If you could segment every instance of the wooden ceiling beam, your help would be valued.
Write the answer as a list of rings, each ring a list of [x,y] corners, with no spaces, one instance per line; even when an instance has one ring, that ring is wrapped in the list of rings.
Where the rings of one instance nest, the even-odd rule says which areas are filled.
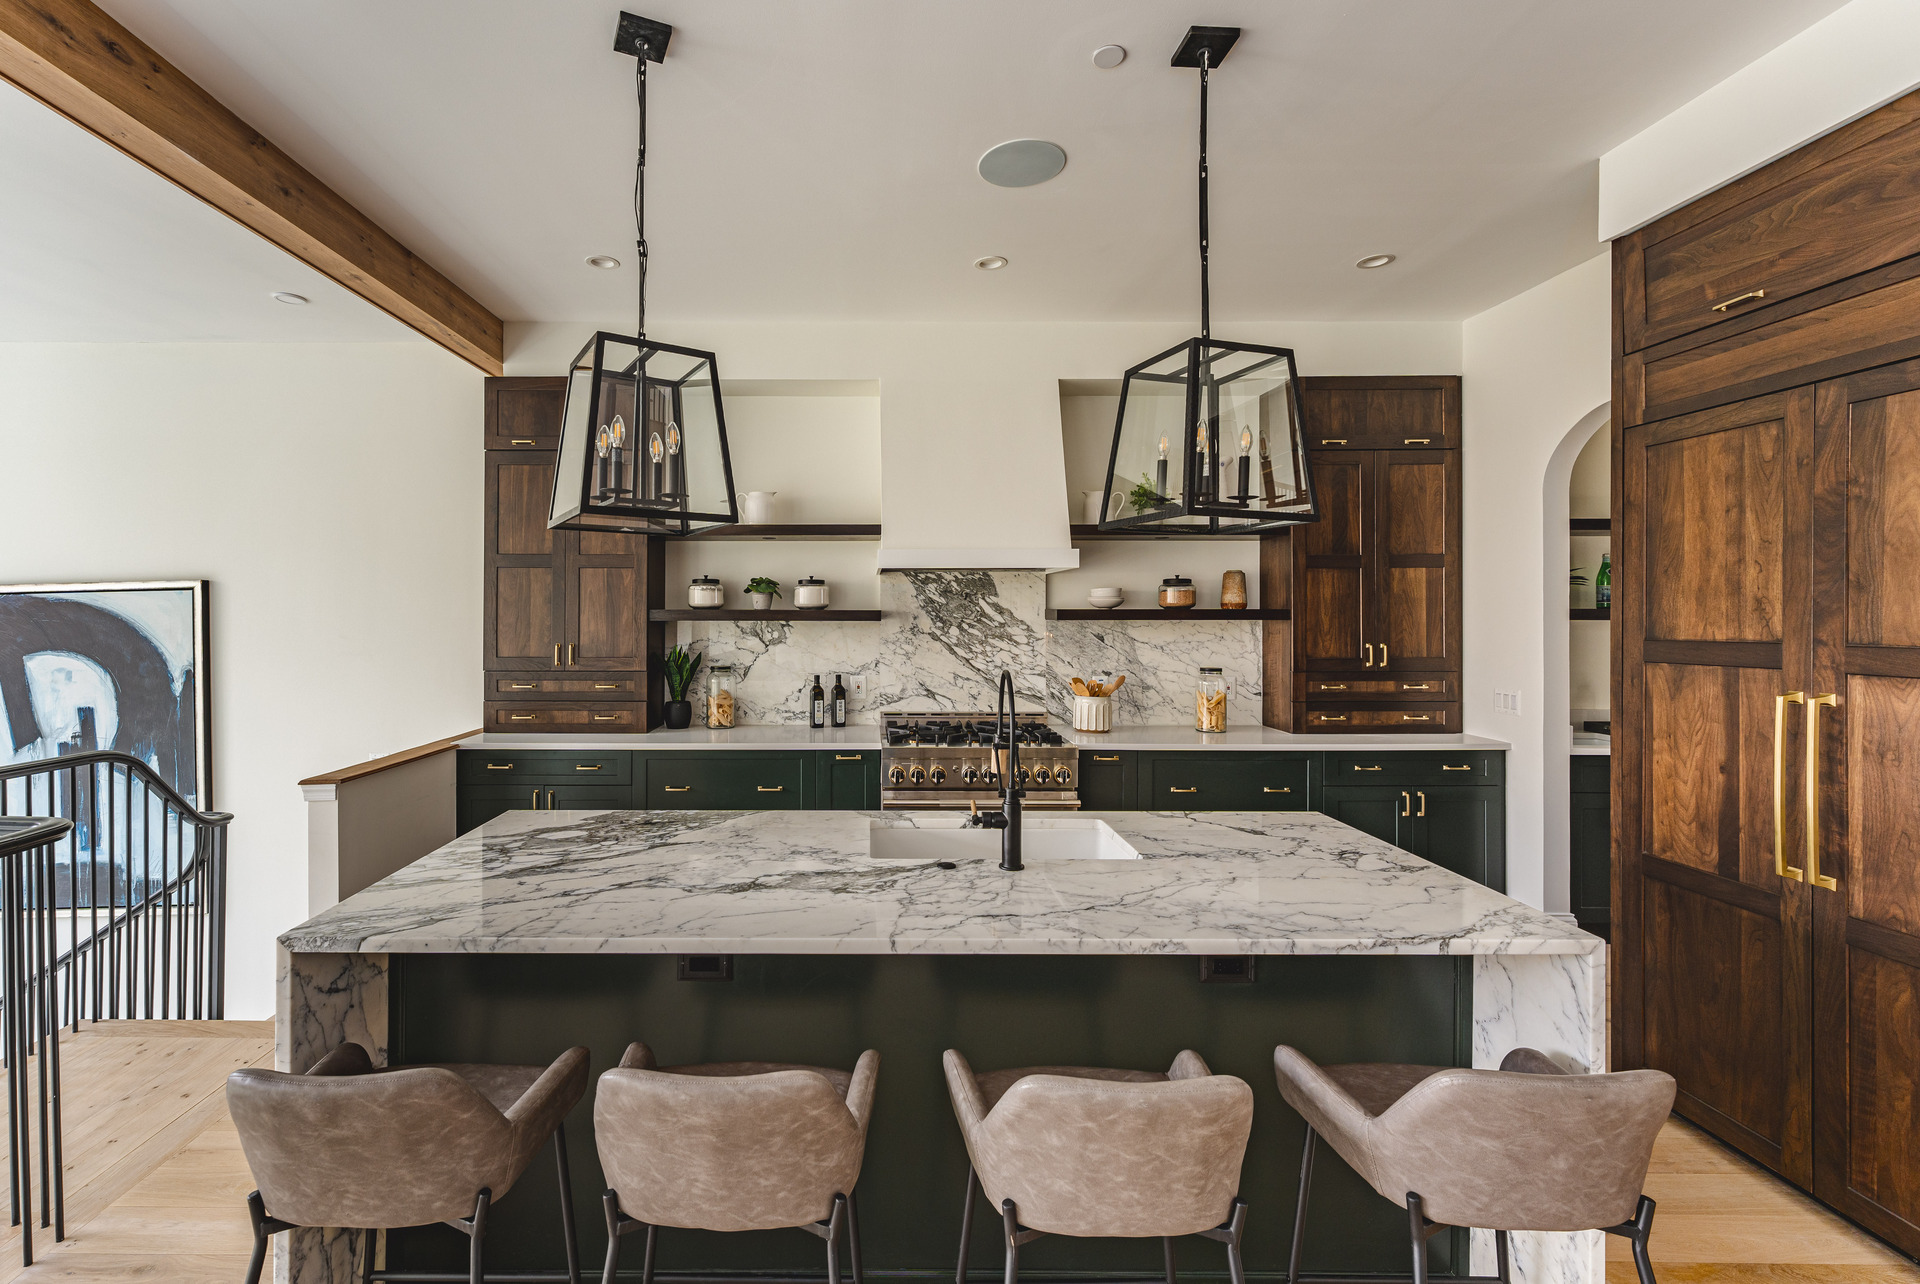
[[[0,76],[371,303],[491,375],[503,374],[503,326],[500,320],[88,0],[0,0]]]

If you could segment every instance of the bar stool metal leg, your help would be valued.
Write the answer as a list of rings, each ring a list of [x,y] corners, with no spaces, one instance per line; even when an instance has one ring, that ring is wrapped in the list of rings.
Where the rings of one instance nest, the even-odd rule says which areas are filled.
[[[1606,1233],[1623,1236],[1631,1242],[1637,1277],[1641,1284],[1657,1284],[1648,1249],[1651,1227],[1656,1205],[1655,1201],[1643,1194],[1639,1199],[1634,1217],[1631,1221],[1604,1228]]]
[[[1498,1229],[1495,1234],[1496,1265],[1498,1278],[1502,1284],[1510,1284],[1510,1249],[1508,1232]]]
[[[853,1284],[864,1284],[864,1277],[859,1223],[857,1209],[857,1191],[849,1191],[847,1195],[847,1232]]]
[[[1304,1231],[1317,1139],[1315,1131],[1309,1126],[1306,1131],[1302,1159],[1287,1277],[1290,1284],[1298,1284],[1303,1248]]]
[[[1423,1199],[1417,1194],[1409,1191],[1407,1198],[1412,1255],[1412,1284],[1428,1284],[1428,1259],[1427,1242],[1429,1234],[1423,1212]]]
[[[839,1254],[840,1240],[845,1226],[847,1198],[844,1194],[836,1194],[824,1233],[827,1249],[828,1271],[828,1284],[841,1284],[840,1258]]]
[[[1166,1284],[1176,1284],[1176,1271],[1173,1241],[1170,1236],[1162,1236],[1163,1250],[1164,1278]]]
[[[373,1284],[376,1262],[378,1230],[367,1227],[363,1232],[364,1239],[363,1250],[364,1255],[361,1274],[361,1284]]]
[[[487,1217],[490,1205],[490,1189],[483,1187],[477,1195],[475,1211],[471,1219],[457,1224],[470,1236],[469,1284],[484,1284],[484,1240]]]
[[[1009,1199],[1002,1202],[1005,1248],[1005,1258],[1003,1284],[1018,1284],[1018,1251],[1020,1240],[1016,1204]]]
[[[569,1284],[580,1284],[581,1279],[577,1238],[564,1126],[564,1121],[556,1129],[553,1140],[557,1170],[567,1269]]]
[[[976,1175],[975,1170],[970,1162],[967,1168],[960,1241],[954,1284],[966,1284],[975,1201]]]

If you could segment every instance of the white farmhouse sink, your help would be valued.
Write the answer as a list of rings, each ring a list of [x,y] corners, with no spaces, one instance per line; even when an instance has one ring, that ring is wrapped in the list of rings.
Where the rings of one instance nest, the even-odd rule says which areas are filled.
[[[916,828],[871,822],[869,833],[869,857],[879,860],[922,862],[989,858],[998,863],[1003,839],[1001,830],[963,828],[957,818],[948,824],[943,817],[930,823],[922,819]],[[1022,863],[1091,860],[1095,861],[1138,860],[1141,855],[1104,821],[1074,818],[1025,818],[1022,827]]]

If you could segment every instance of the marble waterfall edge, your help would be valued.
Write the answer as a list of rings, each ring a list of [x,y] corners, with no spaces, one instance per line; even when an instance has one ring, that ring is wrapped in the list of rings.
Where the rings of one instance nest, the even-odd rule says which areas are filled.
[[[1058,723],[1070,722],[1069,678],[1125,673],[1128,682],[1114,698],[1115,725],[1181,724],[1190,720],[1198,667],[1221,666],[1229,684],[1229,723],[1259,723],[1261,716],[1261,634],[1258,622],[1047,621],[1045,573],[1021,571],[905,571],[879,575],[882,617],[878,623],[702,621],[680,623],[678,641],[706,653],[708,663],[734,664],[737,719],[740,724],[805,722],[810,681],[818,673],[829,687],[834,674],[860,677],[865,693],[851,710],[853,721],[877,722],[893,711],[977,712],[992,709],[1000,673],[1011,670],[1024,707],[1044,708]]]

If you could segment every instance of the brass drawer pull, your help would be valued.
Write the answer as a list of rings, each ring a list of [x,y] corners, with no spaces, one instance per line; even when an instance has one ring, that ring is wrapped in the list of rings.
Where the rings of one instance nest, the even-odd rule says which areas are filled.
[[[1198,793],[1197,787],[1169,787],[1169,792],[1179,794]]]
[[[575,644],[568,644],[567,649],[567,663],[570,667],[576,663],[576,651],[577,649]]]
[[[537,810],[541,809],[540,802],[540,791],[536,788],[532,793],[532,809]]]
[[[673,786],[669,785],[664,787],[666,792],[689,792],[693,788],[690,786]]]
[[[1820,813],[1821,791],[1820,768],[1820,722],[1819,711],[1821,707],[1837,707],[1837,694],[1829,694],[1806,696],[1806,837],[1807,851],[1804,877],[1807,884],[1826,890],[1838,890],[1837,880],[1820,873]]]
[[[1433,689],[1433,684],[1429,683],[1402,683],[1400,688],[1404,691],[1425,691]]]
[[[1418,791],[1419,805],[1416,817],[1425,817],[1426,813],[1426,800],[1424,791]]]
[[[1402,713],[1402,722],[1429,722],[1433,720],[1431,715],[1423,714],[1419,715],[1407,714]]]
[[[1321,722],[1343,722],[1347,721],[1347,715],[1338,715],[1316,714],[1313,720]]]
[[[536,439],[510,439],[510,444],[516,446],[520,446],[524,445],[529,446],[537,444]]]
[[[1320,683],[1316,689],[1322,691],[1344,691],[1348,689],[1348,685],[1344,683]]]
[[[1363,648],[1364,656],[1363,667],[1373,667],[1374,663],[1374,644],[1370,643],[1364,643]]]
[[[513,690],[532,690],[536,688],[537,684],[533,683],[524,683],[514,682],[508,684],[508,689]]]
[[[1747,301],[1764,299],[1766,295],[1765,289],[1756,289],[1734,297],[1712,306],[1711,310],[1724,313],[1734,306]]]
[[[614,683],[596,683],[592,685],[594,690],[613,690],[618,689],[618,684]]]
[[[1470,771],[1474,769],[1471,764],[1455,766],[1443,764],[1441,768],[1442,772],[1463,771]]]
[[[591,771],[596,772],[602,769],[601,765],[597,764],[576,764],[574,769],[577,771]]]
[[[1094,755],[1093,760],[1097,762],[1120,762],[1120,755]]]
[[[1332,439],[1321,439],[1319,444],[1323,446],[1344,445],[1348,444],[1348,439]]]
[[[532,714],[509,714],[509,720],[514,721],[523,721],[536,720],[536,715]]]
[[[1283,794],[1287,794],[1291,792],[1290,787],[1269,787],[1263,787],[1263,793],[1274,794],[1274,793]]]
[[[489,763],[485,765],[487,770],[513,770],[514,763],[499,764],[493,763]]]
[[[555,644],[553,648],[553,667],[561,667],[561,644]]]
[[[1385,767],[1378,765],[1354,765],[1353,770],[1357,772],[1376,772],[1383,771]]]
[[[591,720],[597,722],[604,721],[612,721],[619,720],[621,715],[617,714],[593,714]]]
[[[1421,438],[1406,438],[1402,440],[1404,445],[1431,445],[1431,438]]]
[[[766,786],[762,785],[757,787],[757,792],[772,792],[776,793],[784,791],[784,786]]]
[[[860,754],[835,754],[835,761],[862,761],[864,756]]]
[[[1787,863],[1785,792],[1786,704],[1805,704],[1805,693],[1797,690],[1775,696],[1774,745],[1774,792],[1773,801],[1776,874],[1782,878],[1802,882],[1806,881],[1804,871]]]
[[[1403,804],[1403,808],[1400,814],[1403,818],[1410,817],[1412,813],[1412,803],[1410,795],[1407,791],[1401,791],[1401,796]]]

